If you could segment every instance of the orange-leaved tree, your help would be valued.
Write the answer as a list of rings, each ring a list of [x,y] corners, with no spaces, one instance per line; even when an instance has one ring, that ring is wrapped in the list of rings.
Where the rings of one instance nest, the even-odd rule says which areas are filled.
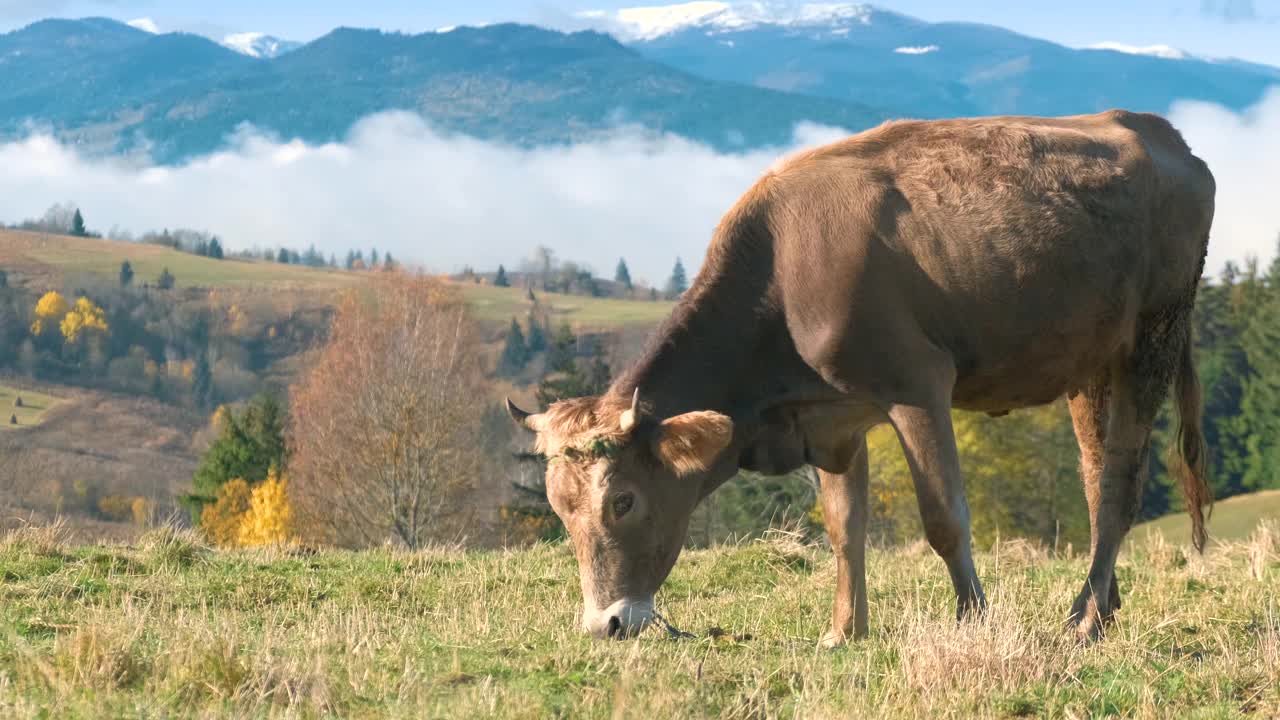
[[[303,538],[349,546],[376,544],[393,537],[412,549],[466,530],[462,497],[484,474],[487,461],[480,442],[486,395],[475,328],[458,291],[444,282],[397,272],[382,274],[341,299],[327,343],[312,368],[291,394],[291,490]]]

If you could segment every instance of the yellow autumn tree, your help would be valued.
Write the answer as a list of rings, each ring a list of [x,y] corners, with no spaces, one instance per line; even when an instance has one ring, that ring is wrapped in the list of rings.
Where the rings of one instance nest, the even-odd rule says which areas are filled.
[[[292,511],[288,500],[287,483],[286,477],[272,469],[268,474],[267,479],[253,487],[249,507],[241,518],[238,541],[243,546],[281,545],[289,543],[292,538]]]
[[[54,326],[69,312],[70,307],[64,297],[56,291],[50,291],[41,297],[36,306],[34,312],[35,319],[31,327],[31,333],[36,336],[43,335],[46,330]]]
[[[204,507],[201,513],[200,524],[202,530],[210,542],[218,546],[233,547],[239,544],[243,518],[250,507],[252,495],[249,485],[242,479],[234,479],[225,483],[219,488],[215,502]]]
[[[67,343],[75,343],[86,331],[95,331],[106,333],[108,329],[104,310],[86,297],[80,297],[73,308],[67,312],[61,322],[60,329]]]

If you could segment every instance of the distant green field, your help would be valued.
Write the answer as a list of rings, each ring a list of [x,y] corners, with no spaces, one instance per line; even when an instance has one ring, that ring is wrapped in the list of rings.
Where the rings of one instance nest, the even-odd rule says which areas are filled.
[[[0,264],[10,265],[35,275],[59,275],[63,277],[86,274],[117,278],[122,262],[127,259],[135,273],[135,284],[154,283],[165,267],[174,275],[178,287],[267,287],[320,289],[344,286],[357,281],[359,277],[343,272],[286,265],[262,261],[216,260],[153,245],[95,239],[0,231]]]
[[[42,423],[48,411],[62,401],[54,397],[0,384],[0,429],[7,430],[37,426]],[[15,407],[16,401],[20,396],[23,402],[23,407]],[[18,425],[11,425],[11,418],[16,416]]]
[[[651,326],[659,323],[672,311],[673,303],[596,298],[546,293],[535,293],[539,306],[548,311],[554,324],[564,320],[579,329],[602,329],[637,326]],[[487,285],[462,285],[464,294],[480,320],[488,322],[505,322],[514,317],[523,318],[532,307],[525,289],[496,287]]]
[[[1208,523],[1210,538],[1220,540],[1241,540],[1249,537],[1264,519],[1280,520],[1280,490],[1271,490],[1233,497],[1216,503]],[[1183,544],[1190,542],[1190,519],[1183,513],[1176,513],[1139,525],[1130,534],[1135,542],[1142,542],[1149,533],[1162,534],[1170,543]]]
[[[49,285],[81,273],[116,279],[122,262],[127,259],[133,268],[137,284],[154,283],[165,267],[175,276],[177,287],[336,290],[360,282],[367,274],[285,265],[265,261],[215,260],[152,245],[0,230],[0,267],[18,271]],[[657,325],[672,309],[673,303],[594,298],[538,292],[536,296],[540,307],[549,313],[553,323],[567,322],[576,329],[599,330]],[[524,289],[463,284],[464,295],[482,322],[504,324],[514,317],[525,318],[531,306]]]

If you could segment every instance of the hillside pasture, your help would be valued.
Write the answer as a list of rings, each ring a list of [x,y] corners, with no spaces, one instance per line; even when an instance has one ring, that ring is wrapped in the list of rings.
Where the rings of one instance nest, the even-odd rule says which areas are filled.
[[[48,413],[59,405],[62,401],[57,397],[16,386],[0,384],[0,430],[16,430],[37,427],[43,423]],[[10,423],[12,416],[18,420],[16,425]],[[20,397],[23,402],[20,408],[16,403]]]
[[[553,325],[566,321],[576,330],[606,330],[631,327],[649,327],[658,325],[673,309],[674,303],[663,301],[648,301],[590,297],[539,292],[535,291],[536,306],[549,315]],[[525,288],[499,287],[488,285],[460,283],[465,297],[474,310],[478,319],[487,323],[507,323],[512,317],[523,319],[535,305],[528,298],[528,292]]]
[[[1211,540],[1238,541],[1251,536],[1261,524],[1269,520],[1280,520],[1280,490],[1271,490],[1236,496],[1215,503],[1207,524]],[[1170,542],[1185,542],[1190,536],[1190,520],[1185,513],[1174,513],[1135,527],[1131,533],[1133,541],[1140,541],[1152,534],[1160,535]]]
[[[992,604],[984,618],[958,624],[944,566],[924,544],[872,553],[870,564],[871,637],[830,652],[815,643],[827,626],[835,569],[830,552],[785,536],[684,554],[657,600],[667,618],[694,636],[676,639],[651,628],[634,641],[593,642],[576,628],[580,597],[572,548],[548,543],[523,550],[472,552],[443,548],[414,553],[386,549],[358,552],[288,550],[212,551],[193,536],[160,529],[131,545],[74,546],[52,529],[26,527],[0,542],[0,715],[7,717],[417,717],[758,718],[785,717],[1273,717],[1280,712],[1280,566],[1275,532],[1216,547],[1204,557],[1156,538],[1123,554],[1118,568],[1126,603],[1105,641],[1082,646],[1062,627],[1066,610],[1087,569],[1084,557],[1054,557],[1027,543],[1005,543],[977,558]]]
[[[359,279],[358,275],[333,270],[231,258],[217,260],[182,252],[163,246],[89,238],[78,238],[40,233],[0,230],[0,265],[34,279],[37,285],[50,286],[82,274],[110,279],[118,278],[122,261],[129,260],[135,274],[134,282],[139,285],[155,283],[162,270],[166,268],[175,276],[177,288],[208,288],[271,287],[279,289],[333,289],[347,286]]]

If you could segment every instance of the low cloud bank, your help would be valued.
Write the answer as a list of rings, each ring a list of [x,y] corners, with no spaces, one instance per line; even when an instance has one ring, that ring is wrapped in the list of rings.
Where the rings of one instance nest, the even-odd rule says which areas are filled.
[[[140,166],[109,159],[88,159],[44,134],[0,145],[0,220],[11,222],[38,216],[53,203],[75,201],[93,229],[123,228],[132,231],[181,227],[209,230],[223,238],[230,249],[283,246],[304,249],[313,243],[327,254],[374,247],[438,271],[454,271],[467,264],[482,269],[515,264],[540,244],[606,275],[625,256],[634,275],[661,285],[677,257],[696,268],[718,218],[779,155],[842,136],[841,131],[813,126],[798,127],[792,146],[728,155],[684,139],[623,129],[606,139],[565,147],[527,149],[437,133],[415,115],[387,112],[358,123],[344,142],[317,146],[275,142],[248,130],[235,137],[227,150],[177,167]],[[1204,103],[1178,103],[1170,114],[1195,151],[1209,163],[1218,181],[1218,208],[1208,270],[1215,274],[1225,261],[1253,254],[1269,261],[1280,229],[1280,204],[1274,200],[1280,169],[1280,95],[1279,88],[1242,114]]]
[[[1216,274],[1229,259],[1238,262],[1249,255],[1256,255],[1265,264],[1274,256],[1280,229],[1280,134],[1280,87],[1274,87],[1257,104],[1238,114],[1218,105],[1200,102],[1178,102],[1173,107],[1168,117],[1181,131],[1194,152],[1208,164],[1215,177],[1217,189],[1214,225],[1211,237],[1206,272]]]
[[[299,142],[277,143],[248,131],[237,136],[230,149],[177,167],[135,167],[116,161],[86,159],[44,134],[0,146],[0,218],[10,222],[39,215],[54,202],[75,201],[91,227],[102,231],[115,226],[134,231],[180,226],[213,231],[231,248],[285,246],[302,249],[313,243],[327,254],[374,247],[441,272],[469,265],[486,270],[528,257],[537,245],[547,245],[560,256],[610,275],[620,256],[626,258],[635,277],[663,283],[677,258],[696,268],[719,216],[786,148],[728,155],[680,138],[622,130],[608,139],[566,147],[523,149],[462,137],[440,135],[410,113],[373,115],[355,126],[344,143],[312,146]],[[843,132],[804,125],[796,130],[794,148],[830,141]]]

